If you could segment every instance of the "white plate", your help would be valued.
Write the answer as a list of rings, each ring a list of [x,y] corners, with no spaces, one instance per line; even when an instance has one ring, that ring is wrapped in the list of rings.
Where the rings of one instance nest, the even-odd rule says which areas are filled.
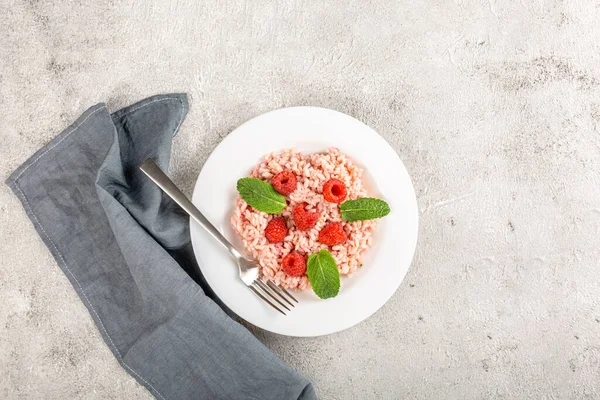
[[[235,200],[237,179],[248,175],[264,154],[292,147],[305,153],[324,151],[334,146],[351,157],[356,164],[364,168],[367,187],[370,193],[385,200],[391,207],[391,213],[380,221],[374,235],[374,244],[363,259],[364,266],[349,278],[342,278],[340,293],[336,298],[321,300],[310,290],[296,294],[300,304],[284,317],[257,298],[239,279],[237,268],[224,249],[197,224],[191,220],[191,236],[195,254],[207,282],[223,302],[240,317],[263,329],[288,336],[320,336],[344,330],[366,319],[384,305],[400,285],[410,265],[416,245],[418,228],[418,211],[413,187],[407,171],[396,153],[382,137],[360,121],[337,111],[313,107],[292,107],[269,112],[246,122],[228,135],[211,154],[199,175],[193,195],[193,202],[216,227],[237,247],[241,249],[241,242],[232,229],[229,223]]]

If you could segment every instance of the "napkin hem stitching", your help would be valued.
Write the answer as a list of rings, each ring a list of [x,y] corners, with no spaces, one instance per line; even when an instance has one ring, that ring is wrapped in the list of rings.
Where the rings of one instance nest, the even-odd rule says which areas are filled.
[[[87,121],[90,117],[96,113],[101,110],[106,109],[106,106],[102,106],[92,112],[83,120],[76,126],[67,134],[57,142],[49,148],[43,152],[28,165],[17,175],[14,179],[15,184],[24,172],[33,165],[50,151],[53,149],[66,139],[76,132],[81,125]]]
[[[175,100],[180,102],[181,106],[180,116],[178,125],[176,127],[172,136],[176,135],[184,119],[184,114],[186,110],[184,103],[180,98],[172,97],[164,97],[162,98],[156,99],[149,102],[141,105],[121,115],[117,116],[118,121],[119,120],[128,115],[138,110],[156,102],[159,102],[167,100]]]

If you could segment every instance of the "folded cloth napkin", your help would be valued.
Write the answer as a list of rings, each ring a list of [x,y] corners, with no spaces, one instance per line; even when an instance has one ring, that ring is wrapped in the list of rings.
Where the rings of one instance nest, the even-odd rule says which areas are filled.
[[[310,383],[273,354],[243,327],[231,319],[201,288],[201,275],[191,256],[188,219],[137,167],[147,158],[152,158],[165,170],[169,163],[172,136],[178,131],[187,112],[187,97],[182,94],[156,96],[111,114],[103,103],[90,108],[73,124],[16,170],[6,181],[19,198],[39,234],[88,309],[106,343],[125,370],[159,399],[315,399],[316,395]]]

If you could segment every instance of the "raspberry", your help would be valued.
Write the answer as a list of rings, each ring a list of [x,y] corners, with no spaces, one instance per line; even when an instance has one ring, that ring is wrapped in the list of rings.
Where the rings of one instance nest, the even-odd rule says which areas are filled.
[[[323,195],[326,201],[334,203],[339,203],[343,202],[347,195],[347,190],[345,184],[341,180],[337,179],[329,179],[323,186]]]
[[[275,175],[272,180],[272,185],[276,191],[283,195],[288,195],[296,189],[297,185],[297,178],[295,174],[289,171],[282,171]]]
[[[276,217],[271,220],[267,225],[265,231],[265,236],[270,243],[277,243],[283,241],[287,235],[288,231],[284,218],[280,217]]]
[[[316,223],[319,217],[319,212],[315,210],[311,211],[307,211],[306,208],[308,204],[304,202],[295,206],[292,213],[293,219],[295,224],[298,229],[303,231],[311,229]]]
[[[282,268],[285,273],[290,276],[301,276],[305,273],[306,269],[306,258],[298,253],[293,252],[288,254],[283,258],[282,263]]]
[[[347,240],[347,236],[343,229],[342,223],[337,222],[333,222],[324,227],[319,233],[318,239],[322,243],[329,246],[339,245],[343,243]]]

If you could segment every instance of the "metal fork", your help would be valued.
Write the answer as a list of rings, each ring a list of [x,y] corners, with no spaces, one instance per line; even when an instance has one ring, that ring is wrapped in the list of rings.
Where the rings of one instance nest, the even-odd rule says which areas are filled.
[[[177,187],[152,159],[147,159],[139,168],[212,236],[224,247],[225,247],[238,265],[240,278],[257,296],[285,316],[286,314],[284,310],[290,311],[298,301],[284,288],[278,286],[268,279],[266,283],[259,278],[259,270],[258,260],[244,256],[232,246],[229,242],[208,220]]]

